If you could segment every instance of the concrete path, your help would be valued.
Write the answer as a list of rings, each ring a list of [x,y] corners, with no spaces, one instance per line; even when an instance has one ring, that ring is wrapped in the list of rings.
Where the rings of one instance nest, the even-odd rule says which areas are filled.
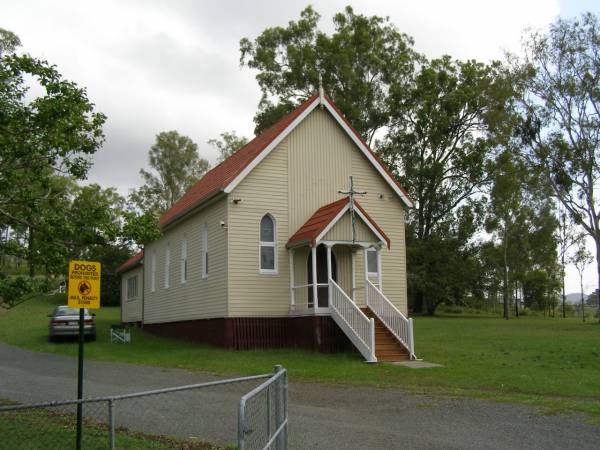
[[[600,441],[600,426],[585,423],[586,418],[580,415],[539,416],[532,407],[467,399],[443,400],[409,394],[396,389],[330,386],[314,383],[297,383],[290,379],[290,447],[296,449],[482,449],[597,449]],[[117,405],[117,426],[125,426],[146,432],[175,434],[185,437],[194,436],[206,441],[222,444],[235,443],[237,404],[241,395],[254,387],[256,382],[233,387],[208,389],[196,392],[128,401]],[[33,352],[0,344],[0,397],[25,402],[65,399],[73,399],[76,389],[76,360],[72,357]],[[218,377],[183,370],[88,361],[86,365],[86,396],[111,395],[213,380]],[[106,412],[89,410],[87,414],[101,416]]]

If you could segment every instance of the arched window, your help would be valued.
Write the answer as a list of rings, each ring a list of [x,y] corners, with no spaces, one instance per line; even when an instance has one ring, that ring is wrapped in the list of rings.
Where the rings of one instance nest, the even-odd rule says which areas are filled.
[[[262,217],[260,224],[259,251],[260,265],[259,272],[264,273],[273,274],[277,273],[277,259],[276,236],[276,227],[274,218],[269,214],[267,214]]]

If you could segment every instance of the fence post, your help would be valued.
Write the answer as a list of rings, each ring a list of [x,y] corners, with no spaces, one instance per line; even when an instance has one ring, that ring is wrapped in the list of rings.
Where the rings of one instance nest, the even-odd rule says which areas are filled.
[[[283,419],[286,423],[283,430],[282,445],[283,443],[283,450],[287,450],[288,446],[288,387],[288,383],[287,370],[283,375],[282,385],[283,401]]]
[[[109,448],[110,450],[114,450],[115,448],[115,428],[114,419],[113,400],[109,398],[108,403],[108,412],[109,418],[108,416],[109,428]]]
[[[283,381],[283,377],[277,378],[277,383],[275,387],[275,430],[278,430],[283,422],[283,414],[282,407],[283,395],[282,391]],[[282,439],[284,431],[283,429],[282,432],[277,435],[275,442],[275,446],[276,450],[283,450],[283,441]],[[275,375],[279,373],[283,370],[281,365],[276,365],[274,369]]]
[[[243,396],[240,400],[238,414],[238,445],[237,450],[245,450],[245,402]]]

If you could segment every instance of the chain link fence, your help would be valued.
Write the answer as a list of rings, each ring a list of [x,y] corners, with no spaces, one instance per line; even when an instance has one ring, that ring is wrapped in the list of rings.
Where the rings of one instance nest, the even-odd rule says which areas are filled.
[[[75,448],[77,404],[81,402],[83,411],[82,449],[212,449],[219,448],[203,441],[203,434],[214,435],[210,427],[217,428],[217,421],[223,421],[232,431],[229,438],[224,438],[232,445],[235,441],[235,427],[245,423],[243,418],[236,418],[233,404],[228,418],[216,414],[207,417],[206,410],[210,410],[212,405],[223,401],[225,395],[233,402],[237,396],[239,403],[238,414],[253,418],[269,414],[264,420],[274,424],[287,423],[287,376],[285,370],[278,366],[275,374],[268,374],[223,380],[116,396],[22,405],[14,404],[0,406],[0,449],[61,449]],[[248,449],[261,448],[286,449],[285,441],[280,437],[276,446],[270,440],[275,430],[260,434],[252,434],[251,446],[238,442],[238,448]],[[252,400],[263,396],[263,390],[275,402],[267,412],[261,403]],[[243,392],[241,388],[257,381],[265,381],[239,400]],[[226,387],[217,393],[212,388]],[[250,401],[243,399],[256,392]],[[248,434],[237,432],[238,439]],[[202,406],[202,411],[194,406]]]
[[[238,419],[238,450],[254,450],[267,449],[282,450],[287,448],[288,418],[287,373],[281,366],[277,366],[275,375],[242,397],[240,401]]]

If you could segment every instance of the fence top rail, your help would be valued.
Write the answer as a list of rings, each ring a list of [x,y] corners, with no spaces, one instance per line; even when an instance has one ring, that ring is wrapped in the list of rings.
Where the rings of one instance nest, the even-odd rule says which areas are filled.
[[[257,380],[273,377],[273,373],[222,380],[201,383],[160,389],[139,392],[127,394],[110,396],[86,398],[78,400],[70,400],[25,404],[18,404],[14,405],[0,406],[0,412],[22,410],[36,408],[62,406],[83,403],[92,403],[123,400],[127,399],[168,393],[224,385]]]
[[[253,389],[245,395],[241,397],[240,402],[240,407],[246,404],[247,401],[260,393],[264,389],[268,386],[276,381],[287,373],[286,369],[281,368],[274,374],[268,375],[269,379]]]

